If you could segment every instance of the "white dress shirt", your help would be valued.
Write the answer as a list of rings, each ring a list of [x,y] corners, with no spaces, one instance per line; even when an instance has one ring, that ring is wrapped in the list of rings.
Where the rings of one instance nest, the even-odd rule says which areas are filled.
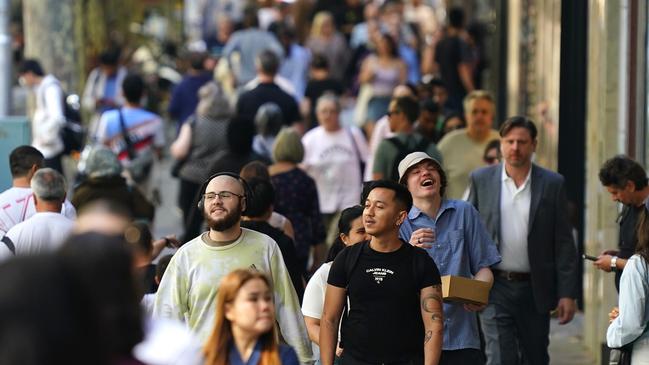
[[[496,267],[501,270],[526,273],[530,271],[530,266],[528,252],[528,244],[529,220],[531,200],[531,167],[523,184],[517,187],[513,179],[507,175],[505,167],[503,164],[501,179],[501,186],[500,209],[501,214],[500,225],[501,238],[499,246],[499,250],[503,260]]]

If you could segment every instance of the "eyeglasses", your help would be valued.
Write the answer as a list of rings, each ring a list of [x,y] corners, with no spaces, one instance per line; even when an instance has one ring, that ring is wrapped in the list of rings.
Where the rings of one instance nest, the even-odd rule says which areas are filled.
[[[387,111],[386,115],[389,117],[398,113],[400,113],[400,111],[399,110],[396,110],[392,111]]]
[[[233,199],[234,197],[243,198],[244,198],[244,195],[240,195],[232,192],[226,191],[223,191],[219,192],[212,192],[206,193],[203,195],[205,202],[209,202],[213,200],[218,196],[220,199],[224,201]]]

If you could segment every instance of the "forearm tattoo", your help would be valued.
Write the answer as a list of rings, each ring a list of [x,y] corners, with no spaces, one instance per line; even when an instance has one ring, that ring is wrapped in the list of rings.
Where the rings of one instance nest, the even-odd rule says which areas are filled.
[[[424,344],[426,344],[432,337],[432,331],[428,330],[430,331],[427,331],[425,335]]]
[[[440,293],[439,285],[434,286],[435,292],[427,295],[421,299],[421,306],[424,311],[428,313],[432,313],[437,312],[435,309],[435,302],[442,304],[442,297]]]
[[[443,301],[441,293],[441,289],[440,285],[433,286],[434,292],[425,296],[421,300],[421,306],[424,312],[431,314],[431,319],[435,322],[443,320],[443,315],[439,308],[442,306]]]

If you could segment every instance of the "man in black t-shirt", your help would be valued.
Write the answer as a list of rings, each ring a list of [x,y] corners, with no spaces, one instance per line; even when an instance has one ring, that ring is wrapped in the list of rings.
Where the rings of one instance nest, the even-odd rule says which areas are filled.
[[[458,7],[454,7],[449,10],[449,25],[446,34],[437,44],[435,48],[435,63],[438,65],[441,76],[448,92],[448,98],[445,106],[457,113],[462,113],[463,109],[462,102],[465,96],[475,88],[473,83],[472,70],[472,65],[474,61],[471,48],[466,40],[466,35],[464,29],[464,24],[465,18],[463,9]]]
[[[308,110],[309,119],[307,125],[307,130],[315,127],[319,124],[316,115],[316,102],[321,96],[327,92],[333,93],[337,96],[341,96],[343,92],[343,84],[337,80],[330,77],[328,60],[323,54],[314,54],[310,66],[310,78],[306,86],[303,109]]]
[[[423,249],[411,246],[398,238],[399,229],[412,205],[412,198],[405,187],[390,181],[376,181],[370,186],[363,213],[363,223],[367,233],[372,236],[371,240],[344,249],[335,259],[330,271],[321,323],[320,338],[321,361],[323,365],[333,365],[339,322],[345,301],[349,296],[349,312],[343,324],[341,334],[344,341],[344,350],[340,364],[362,365],[383,363],[402,364],[438,364],[443,336],[442,301],[439,272],[434,262]]]
[[[247,208],[245,216],[241,222],[241,226],[267,235],[273,239],[277,244],[280,250],[300,302],[301,304],[304,294],[304,286],[302,282],[302,273],[297,257],[294,241],[282,231],[270,225],[268,222],[273,212],[273,203],[275,200],[275,191],[270,181],[257,178],[247,179],[247,182],[254,198]]]
[[[276,54],[269,50],[265,50],[259,54],[256,61],[257,73],[259,84],[253,89],[242,93],[236,103],[236,114],[246,117],[250,119],[254,119],[259,107],[266,103],[271,102],[276,104],[281,110],[284,117],[284,124],[288,126],[299,124],[296,127],[301,127],[301,118],[297,101],[289,94],[281,89],[274,81],[280,65],[280,61]]]
[[[640,214],[644,208],[644,203],[649,195],[649,189],[646,172],[640,164],[626,156],[618,155],[606,161],[602,166],[599,173],[600,181],[610,194],[613,201],[624,204],[624,208],[618,220],[620,226],[619,235],[618,250],[606,250],[602,252],[594,263],[595,267],[607,272],[616,271],[615,281],[616,287],[619,292],[619,283],[622,271],[628,258],[634,254],[637,241],[636,227]]]

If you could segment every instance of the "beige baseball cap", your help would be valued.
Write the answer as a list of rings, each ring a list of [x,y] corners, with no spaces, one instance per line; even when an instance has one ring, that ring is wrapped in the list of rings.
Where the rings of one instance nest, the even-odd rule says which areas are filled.
[[[441,163],[424,152],[418,151],[417,152],[413,152],[409,154],[400,161],[398,166],[399,180],[400,183],[403,183],[403,179],[407,171],[412,167],[425,160],[429,160],[436,164],[441,169]]]

